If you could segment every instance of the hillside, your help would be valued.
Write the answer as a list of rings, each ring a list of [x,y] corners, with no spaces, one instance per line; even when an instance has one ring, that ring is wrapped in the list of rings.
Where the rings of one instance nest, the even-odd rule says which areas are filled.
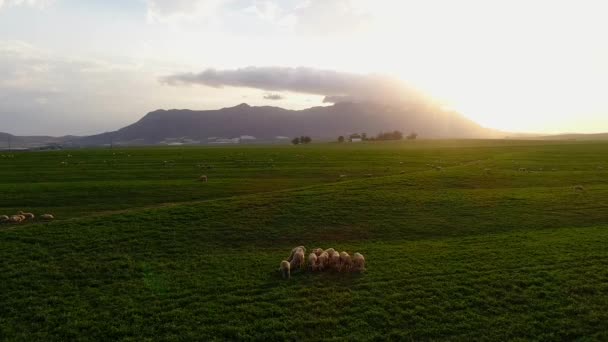
[[[244,104],[229,108],[202,111],[182,110],[159,110],[149,113],[137,122],[116,131],[82,138],[79,143],[85,145],[97,145],[113,143],[132,144],[156,144],[171,138],[188,139],[195,142],[207,143],[210,137],[232,138],[247,135],[266,141],[273,140],[278,136],[285,136],[289,137],[307,135],[315,138],[334,139],[338,136],[358,132],[367,132],[371,134],[391,130],[414,131],[425,138],[493,138],[502,137],[504,133],[484,128],[456,113],[440,111],[425,107],[404,109],[383,105],[364,103],[340,103],[326,107],[315,107],[303,110],[288,110],[276,107],[254,107]]]

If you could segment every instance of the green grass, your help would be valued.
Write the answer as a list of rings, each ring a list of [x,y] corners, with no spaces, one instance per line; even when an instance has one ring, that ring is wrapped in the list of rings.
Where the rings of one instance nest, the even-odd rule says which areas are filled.
[[[0,340],[387,340],[608,340],[608,325],[608,143],[497,141],[419,141],[398,143],[257,147],[104,150],[22,153],[0,159],[0,214],[20,210],[57,213],[57,222],[0,226]],[[290,281],[281,280],[277,267],[295,245],[363,252],[368,262],[367,273],[351,274],[296,272]],[[195,182],[200,173],[210,175],[208,184]],[[584,185],[585,191],[575,191],[573,186]],[[113,157],[113,164],[102,162]],[[519,172],[522,167],[534,172]]]

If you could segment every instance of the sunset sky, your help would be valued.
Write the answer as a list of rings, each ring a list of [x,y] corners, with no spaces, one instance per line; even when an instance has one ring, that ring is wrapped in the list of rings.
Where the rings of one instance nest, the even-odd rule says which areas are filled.
[[[520,132],[608,132],[608,1],[513,0],[507,1],[477,0],[447,1],[371,0],[0,0],[0,132],[19,134],[90,134],[119,128],[158,108],[214,109],[246,102],[252,105],[270,105],[296,109],[322,105],[325,96],[346,96],[377,99],[380,94],[407,98],[421,93],[487,127]]]

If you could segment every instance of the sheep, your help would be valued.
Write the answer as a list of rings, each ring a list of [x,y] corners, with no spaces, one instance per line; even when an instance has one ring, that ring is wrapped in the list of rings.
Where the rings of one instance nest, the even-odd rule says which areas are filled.
[[[519,168],[519,171],[522,172],[527,172],[527,169],[525,168]]]
[[[351,270],[360,272],[365,271],[365,259],[363,255],[357,252],[358,253],[354,253],[352,260],[353,264],[353,266]]]
[[[8,222],[9,221],[9,217],[6,215],[0,215],[0,223]]]
[[[317,266],[318,270],[322,271],[328,264],[329,260],[329,254],[326,252],[322,252],[318,257],[317,262],[318,260]]]
[[[282,274],[282,277],[288,279],[290,278],[290,266],[291,266],[289,262],[285,260],[282,260],[280,264],[279,270]]]
[[[289,257],[287,260],[290,262],[293,260],[294,256],[295,253],[301,251],[303,255],[304,254],[306,253],[306,250],[304,246],[300,246],[293,248]]]
[[[9,217],[9,222],[12,223],[21,223],[25,218],[24,216],[20,215],[13,215]]]
[[[298,250],[293,254],[293,258],[291,261],[290,268],[295,270],[297,268],[303,269],[305,266],[305,258],[304,253],[302,250]]]
[[[573,187],[574,191],[585,191],[585,188],[581,185],[576,185]]]
[[[351,269],[353,264],[350,255],[346,252],[344,251],[339,254],[340,258],[340,271],[344,270],[348,271]]]
[[[46,213],[48,214],[44,214],[39,217],[42,219],[48,221],[53,220],[55,218],[54,215],[50,214]]]
[[[199,177],[199,181],[207,183],[205,182],[208,182],[208,177],[206,175],[202,175]]]
[[[335,250],[334,248],[329,248],[324,251],[324,252],[328,253],[329,256],[331,256]]]
[[[310,253],[308,257],[308,263],[310,270],[314,272],[314,271],[318,269],[318,258],[316,254],[314,253]]]
[[[365,177],[369,177],[367,178],[372,177],[373,177],[373,174],[365,174]]]
[[[312,252],[315,253],[315,254],[317,257],[321,255],[323,253],[323,249],[319,248],[314,248]]]
[[[29,219],[33,220],[35,217],[36,216],[32,213],[26,213],[22,211],[19,211],[18,214],[23,216],[27,219]]]
[[[334,251],[333,254],[330,255],[330,266],[336,270],[339,271],[340,267],[340,254],[336,251]]]

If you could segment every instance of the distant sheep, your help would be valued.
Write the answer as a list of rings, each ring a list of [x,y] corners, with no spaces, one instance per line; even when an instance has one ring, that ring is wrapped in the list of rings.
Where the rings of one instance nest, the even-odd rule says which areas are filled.
[[[331,267],[335,270],[339,271],[340,269],[340,255],[338,252],[334,251],[333,254],[330,255],[330,261],[329,263]]]
[[[324,252],[328,253],[329,257],[330,256],[335,252],[335,249],[333,248],[329,248],[324,251]]]
[[[525,168],[519,168],[519,171],[522,172],[526,172],[529,171]]]
[[[53,220],[55,218],[54,215],[50,214],[44,214],[39,217],[42,219],[48,221]]]
[[[35,217],[36,216],[32,213],[28,213],[21,211],[19,211],[18,214],[23,216],[27,219],[33,220]]]
[[[340,177],[338,178],[343,179],[347,177],[347,175],[342,174],[338,176]]]
[[[365,259],[363,255],[359,253],[354,253],[352,260],[353,264],[352,270],[354,271],[358,271],[360,272],[365,271]]]
[[[280,264],[279,270],[282,274],[282,277],[288,279],[290,278],[290,270],[291,266],[289,262],[285,260],[282,260]]]
[[[314,253],[310,253],[308,257],[308,265],[310,270],[312,271],[316,271],[318,268],[318,258],[316,254]]]
[[[290,262],[293,260],[295,253],[299,252],[303,252],[301,253],[304,254],[306,253],[306,250],[304,246],[300,246],[293,248],[289,257],[287,260]]]
[[[369,177],[367,178],[372,177],[373,177],[373,174],[365,174],[365,177]]]
[[[208,177],[206,175],[202,175],[199,177],[199,181],[207,183],[205,182],[208,182]]]
[[[13,215],[9,217],[9,222],[12,223],[20,223],[25,220],[25,217],[22,215]]]
[[[323,253],[323,249],[319,248],[315,248],[314,250],[313,248],[313,253],[315,253],[317,257],[321,255]]]
[[[294,270],[297,268],[303,269],[305,266],[305,259],[304,252],[301,250],[297,250],[293,255],[293,257],[290,264],[290,268]]]
[[[0,223],[8,222],[9,220],[9,216],[5,215],[0,215]]]
[[[353,264],[352,260],[350,256],[347,252],[344,251],[340,253],[340,271],[350,271],[353,265]]]
[[[318,257],[317,261],[318,270],[322,271],[323,270],[328,266],[329,260],[329,254],[326,252],[322,252]]]
[[[585,191],[585,188],[581,185],[576,185],[573,187],[574,191]]]

